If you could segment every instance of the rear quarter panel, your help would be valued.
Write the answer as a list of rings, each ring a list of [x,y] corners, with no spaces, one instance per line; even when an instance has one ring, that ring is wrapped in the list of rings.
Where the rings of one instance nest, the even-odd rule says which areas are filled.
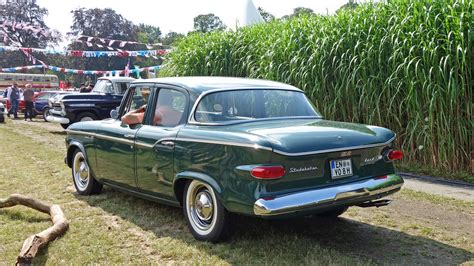
[[[208,182],[211,186],[219,186],[214,188],[225,207],[229,211],[253,215],[253,205],[256,199],[264,192],[265,188],[261,181],[252,177],[249,171],[239,170],[238,167],[243,165],[268,164],[271,159],[271,150],[261,149],[259,145],[270,147],[269,145],[258,140],[251,140],[247,135],[230,134],[226,132],[220,132],[216,130],[196,130],[182,129],[179,134],[176,140],[175,151],[175,172],[177,176],[182,177],[181,174],[191,175],[189,173],[196,173],[196,179],[200,174],[207,176],[213,180],[215,184]],[[245,146],[240,146],[247,144],[255,144],[255,147]]]

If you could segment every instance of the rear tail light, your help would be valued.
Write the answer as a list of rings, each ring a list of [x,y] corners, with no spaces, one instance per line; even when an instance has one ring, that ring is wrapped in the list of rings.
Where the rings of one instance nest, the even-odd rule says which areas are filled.
[[[284,176],[286,172],[284,167],[282,166],[257,166],[251,170],[251,175],[256,178],[259,179],[263,179],[267,180],[272,179],[276,179],[280,178]]]
[[[400,150],[389,150],[386,154],[386,159],[390,161],[398,160],[402,160],[403,158],[403,152]]]

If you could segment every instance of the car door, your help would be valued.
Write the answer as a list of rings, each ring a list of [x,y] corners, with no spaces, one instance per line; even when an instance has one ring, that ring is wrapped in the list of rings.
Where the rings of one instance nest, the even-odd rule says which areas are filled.
[[[148,98],[153,87],[148,84],[141,84],[134,87],[130,88],[127,95],[122,102],[118,119],[109,119],[103,121],[96,135],[96,143],[97,163],[99,171],[99,180],[126,188],[133,189],[137,187],[135,175],[135,148],[134,144],[136,134],[143,125],[142,123],[131,125],[127,125],[121,121],[121,117],[127,113],[137,109],[148,103]]]
[[[172,186],[174,177],[174,142],[179,130],[185,123],[188,112],[188,107],[189,97],[187,91],[178,88],[161,86],[157,88],[154,99],[154,112],[148,118],[147,124],[142,126],[137,133],[136,138],[136,166],[137,180],[140,190],[155,197],[167,200],[174,200],[174,195]]]

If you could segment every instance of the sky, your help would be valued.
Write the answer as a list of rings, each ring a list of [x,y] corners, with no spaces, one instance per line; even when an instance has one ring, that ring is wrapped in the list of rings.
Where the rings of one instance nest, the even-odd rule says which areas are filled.
[[[187,33],[193,29],[193,20],[197,15],[212,13],[220,17],[227,26],[233,26],[237,18],[242,16],[245,6],[247,0],[169,0],[165,1],[159,0],[137,0],[133,1],[111,0],[37,0],[37,4],[48,9],[49,14],[46,18],[46,23],[50,28],[58,30],[64,35],[69,31],[72,23],[72,15],[70,11],[80,7],[91,8],[111,8],[135,24],[143,23],[155,26],[159,26],[163,34],[173,31],[183,33]],[[281,17],[292,13],[294,8],[299,7],[304,7],[311,8],[314,12],[323,14],[330,13],[334,13],[339,7],[348,2],[348,0],[253,0],[254,5],[262,8],[277,17]]]

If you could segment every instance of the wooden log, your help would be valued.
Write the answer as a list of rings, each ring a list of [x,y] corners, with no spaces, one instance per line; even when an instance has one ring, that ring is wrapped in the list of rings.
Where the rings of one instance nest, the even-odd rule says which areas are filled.
[[[67,220],[65,219],[64,214],[59,205],[54,205],[47,203],[25,196],[18,194],[12,194],[6,199],[0,199],[0,208],[13,207],[11,206],[22,205],[50,215],[54,225],[41,232],[27,238],[24,242],[16,263],[18,265],[29,265],[40,249],[47,245],[51,241],[62,235],[67,231],[69,224]]]

